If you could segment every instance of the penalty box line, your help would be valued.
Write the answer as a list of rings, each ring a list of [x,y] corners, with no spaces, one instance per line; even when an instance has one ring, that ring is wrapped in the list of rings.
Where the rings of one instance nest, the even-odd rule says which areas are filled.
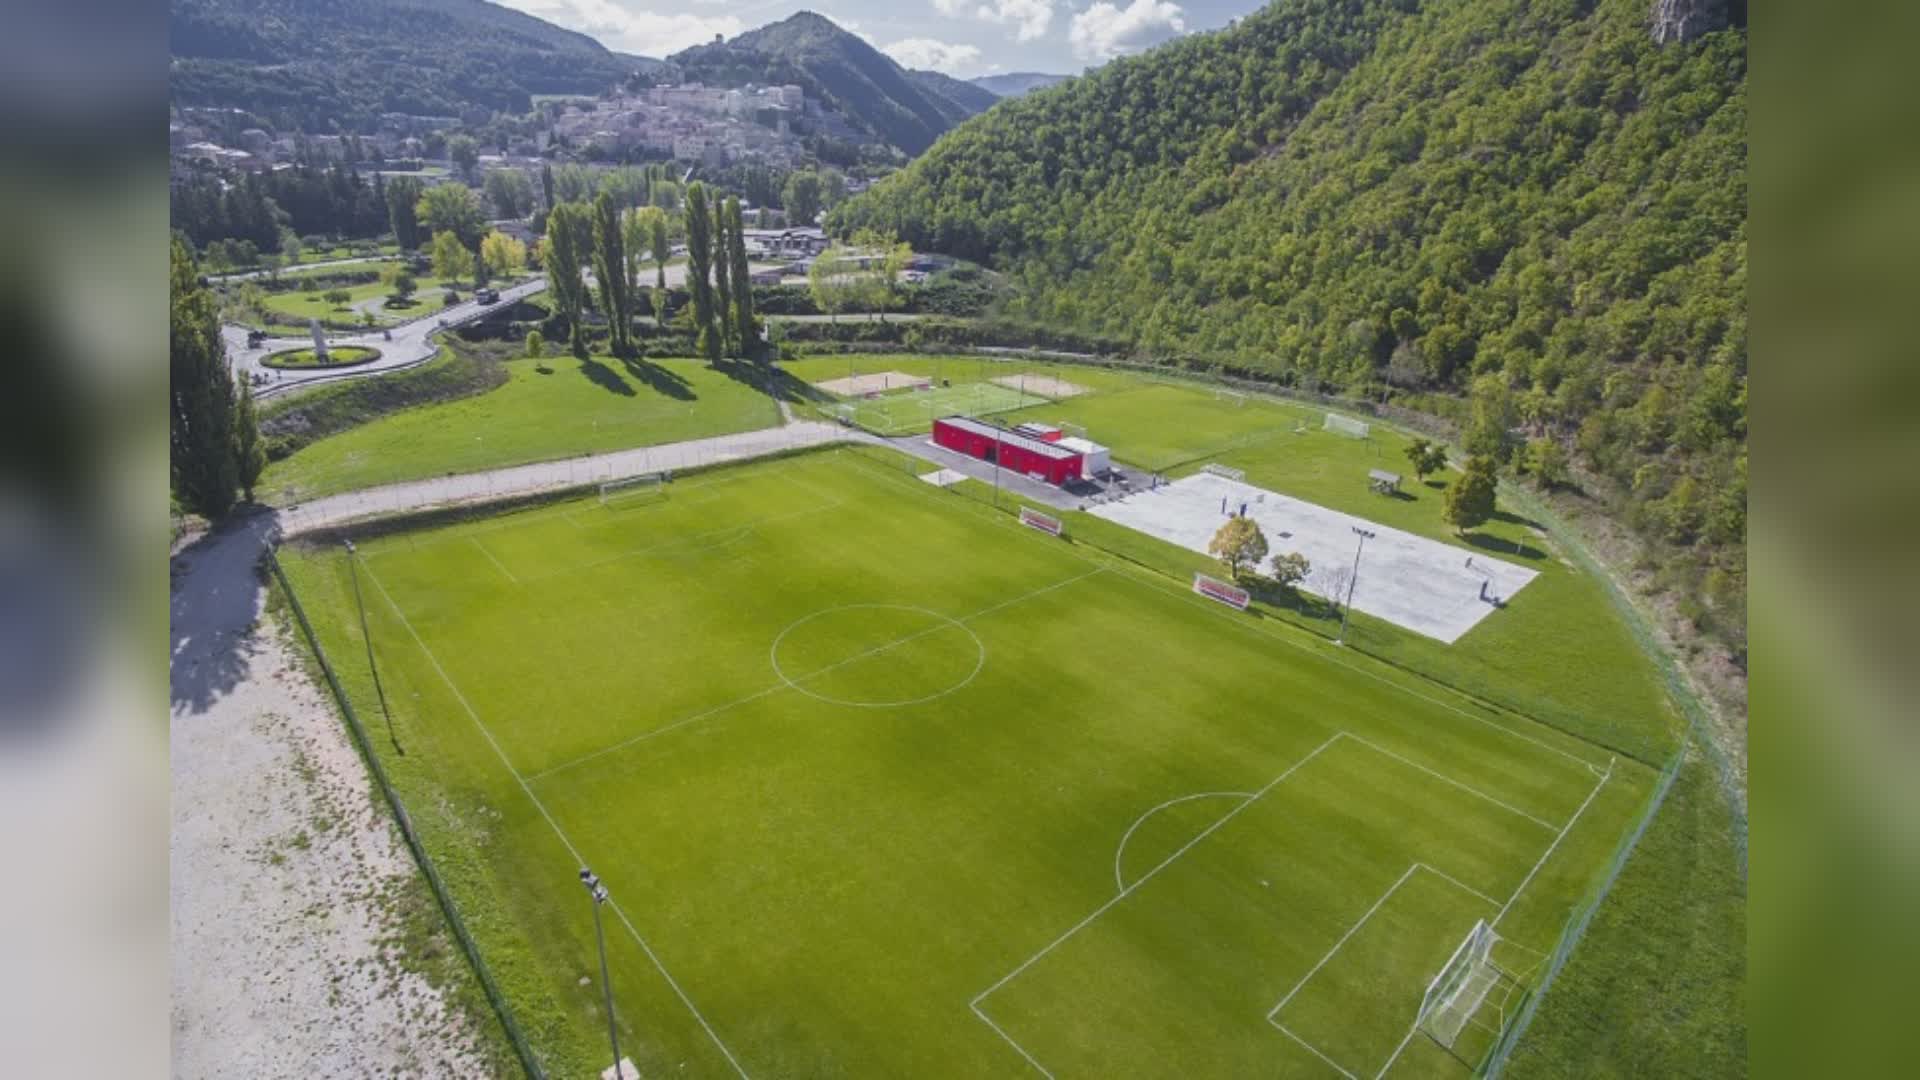
[[[530,775],[529,781],[538,781],[648,740],[816,678],[856,662],[951,628],[951,624],[942,623],[890,641],[788,680],[779,681],[751,694],[707,709],[684,718],[650,730]],[[1099,568],[1047,585],[973,613],[954,619],[954,623],[964,624],[1101,573],[1106,568]]]
[[[1313,967],[1309,969],[1266,1015],[1267,1022],[1351,1080],[1357,1080],[1356,1074],[1337,1062],[1329,1055],[1278,1020],[1278,1014],[1379,910],[1416,872],[1425,871],[1492,906],[1496,903],[1491,897],[1424,863],[1416,861],[1351,925]],[[1383,1076],[1397,1058],[1406,1043],[1404,1039],[1375,1076]]]
[[[1052,1074],[1029,1052],[998,1025],[984,1010],[982,1002],[1136,891],[1195,846],[1211,835],[1346,735],[1342,730],[1335,733],[1175,851],[1082,919],[977,995],[969,1003],[970,1010],[1039,1071],[1050,1078]]]
[[[588,863],[548,809],[533,791],[527,779],[516,769],[492,733],[370,567],[366,567],[368,577],[455,697],[500,761],[547,823],[579,867],[586,867]],[[737,1074],[745,1080],[749,1075],[741,1064],[635,926],[617,901],[609,901],[609,905],[630,934]]]

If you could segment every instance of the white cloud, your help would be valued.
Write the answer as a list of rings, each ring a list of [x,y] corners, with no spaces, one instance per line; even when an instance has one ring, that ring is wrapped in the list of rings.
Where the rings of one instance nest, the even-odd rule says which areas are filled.
[[[731,15],[699,15],[684,13],[665,13],[629,7],[614,0],[501,0],[504,4],[593,37],[612,50],[661,57],[693,45],[710,43],[716,35],[731,37],[747,29],[740,19]]]
[[[1182,7],[1164,0],[1132,0],[1129,6],[1123,8],[1104,0],[1099,0],[1083,11],[1073,16],[1069,29],[1069,41],[1076,55],[1085,60],[1101,62],[1149,47],[1184,33],[1186,29]]]
[[[1043,36],[1051,23],[1055,4],[1053,0],[932,0],[933,8],[942,15],[958,18],[971,17],[980,21],[1015,27],[1015,39],[1022,42],[1035,40]]]
[[[1022,42],[1039,39],[1050,26],[1053,14],[1053,0],[990,0],[980,4],[976,10],[976,16],[985,21],[1014,26],[1016,40]]]
[[[928,38],[907,38],[883,47],[882,51],[904,67],[912,69],[928,69],[951,75],[958,75],[962,69],[971,69],[976,67],[981,55],[981,49],[971,45],[944,42]]]

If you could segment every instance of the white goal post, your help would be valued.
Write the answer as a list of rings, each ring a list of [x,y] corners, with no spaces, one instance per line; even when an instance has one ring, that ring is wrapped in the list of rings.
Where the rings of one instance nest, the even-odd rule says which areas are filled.
[[[1201,471],[1234,481],[1244,481],[1245,471],[1216,463],[1209,463],[1202,466]]]
[[[1325,413],[1324,429],[1333,432],[1358,439],[1370,438],[1370,427],[1369,423],[1331,412]]]
[[[1492,949],[1502,938],[1484,920],[1480,920],[1426,988],[1417,1017],[1417,1027],[1442,1047],[1451,1049],[1465,1026],[1496,985],[1509,976],[1492,959]]]
[[[1223,401],[1234,407],[1243,407],[1247,401],[1247,393],[1217,387],[1214,392],[1215,401]]]
[[[613,501],[640,496],[651,496],[661,494],[664,490],[664,486],[670,475],[662,472],[653,472],[604,482],[599,485],[598,494],[600,504],[604,506]]]

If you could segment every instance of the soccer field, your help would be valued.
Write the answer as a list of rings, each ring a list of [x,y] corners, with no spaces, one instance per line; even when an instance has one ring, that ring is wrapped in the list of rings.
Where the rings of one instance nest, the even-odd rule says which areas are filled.
[[[608,928],[622,1049],[647,1075],[1464,1076],[1497,1029],[1650,789],[1653,771],[1547,728],[1479,707],[1295,630],[1213,605],[1166,580],[1041,534],[853,454],[826,452],[689,477],[603,504],[590,499],[442,528],[362,540],[353,564],[338,548],[285,550],[286,569],[514,1011],[553,1075],[590,1075],[606,1065],[592,915],[575,871],[589,864],[613,892]],[[1451,1054],[1414,1028],[1423,992],[1479,919],[1503,936],[1495,958],[1512,977],[1486,991]],[[376,691],[354,602],[356,574],[380,682]]]

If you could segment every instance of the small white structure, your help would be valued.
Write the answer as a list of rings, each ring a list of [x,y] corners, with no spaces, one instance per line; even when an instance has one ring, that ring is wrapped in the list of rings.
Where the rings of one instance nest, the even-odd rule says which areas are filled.
[[[1067,448],[1083,455],[1082,475],[1089,478],[1104,475],[1112,470],[1112,462],[1109,448],[1080,437],[1068,436],[1057,439],[1057,445]]]

